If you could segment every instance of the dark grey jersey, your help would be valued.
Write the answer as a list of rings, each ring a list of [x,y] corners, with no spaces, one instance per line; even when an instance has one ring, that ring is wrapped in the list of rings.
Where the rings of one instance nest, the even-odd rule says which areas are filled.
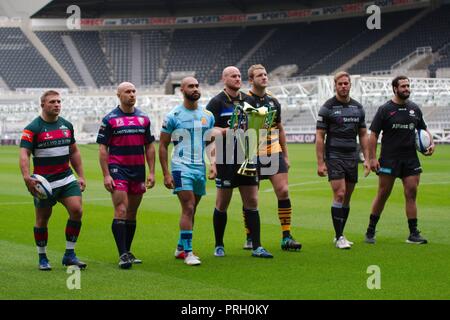
[[[342,103],[335,96],[325,102],[319,111],[316,128],[321,129],[326,131],[326,140],[325,157],[328,159],[357,159],[357,136],[360,128],[366,128],[365,119],[365,113],[362,105],[354,99],[350,99],[349,103]]]

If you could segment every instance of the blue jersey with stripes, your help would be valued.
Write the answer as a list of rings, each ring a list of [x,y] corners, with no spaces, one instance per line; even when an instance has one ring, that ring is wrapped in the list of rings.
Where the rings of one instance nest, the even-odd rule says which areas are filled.
[[[188,109],[181,104],[171,110],[164,119],[161,132],[171,134],[174,147],[171,163],[171,171],[181,171],[184,173],[201,174],[205,175],[205,168],[204,153],[206,145],[206,140],[209,140],[207,134],[214,126],[214,117],[211,112],[200,106],[194,110]]]

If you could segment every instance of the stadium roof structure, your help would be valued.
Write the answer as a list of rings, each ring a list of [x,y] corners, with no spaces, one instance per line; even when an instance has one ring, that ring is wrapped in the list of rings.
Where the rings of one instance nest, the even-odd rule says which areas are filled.
[[[63,18],[67,17],[66,9],[71,5],[78,5],[81,10],[82,18],[96,18],[134,16],[138,16],[145,17],[194,15],[211,14],[243,14],[270,11],[312,8],[340,4],[359,3],[364,2],[359,0],[321,0],[317,1],[309,0],[279,0],[275,1],[271,0],[129,0],[125,1],[121,0],[53,0],[34,14],[31,18]]]

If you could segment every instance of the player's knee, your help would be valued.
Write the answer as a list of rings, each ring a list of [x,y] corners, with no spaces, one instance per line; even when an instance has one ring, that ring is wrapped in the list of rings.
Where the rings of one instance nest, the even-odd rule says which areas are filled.
[[[127,210],[125,206],[121,205],[117,206],[115,209],[114,215],[115,213],[115,218],[124,219],[126,219],[127,215]]]
[[[47,227],[49,219],[48,217],[36,217],[36,227],[42,228],[43,227]]]
[[[276,189],[277,198],[280,199],[285,199],[289,198],[289,191],[287,186],[284,186]]]
[[[74,207],[69,210],[69,215],[71,220],[77,221],[81,220],[82,216],[82,207],[80,206],[76,206],[78,207]]]
[[[404,193],[406,200],[415,201],[417,193],[417,189],[415,188],[409,188],[404,191]]]
[[[182,210],[184,215],[191,217],[194,215],[195,211],[195,206],[192,202],[192,204],[185,204],[187,205],[183,206],[183,210]]]
[[[345,198],[345,191],[343,190],[339,190],[334,193],[334,201],[338,203],[343,203]]]
[[[378,197],[383,200],[385,200],[390,196],[391,190],[392,189],[384,188],[380,188],[378,193]]]
[[[258,200],[256,196],[254,197],[248,197],[245,202],[244,205],[246,208],[251,209],[256,209],[258,206]]]

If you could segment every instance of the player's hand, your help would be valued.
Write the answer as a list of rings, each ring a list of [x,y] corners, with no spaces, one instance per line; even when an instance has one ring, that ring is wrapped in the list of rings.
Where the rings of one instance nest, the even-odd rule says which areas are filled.
[[[84,178],[82,177],[78,177],[78,181],[80,188],[81,192],[85,192],[84,191],[86,187],[86,182]]]
[[[370,170],[374,172],[378,172],[380,168],[380,165],[378,160],[376,159],[370,159]]]
[[[284,159],[287,166],[288,171],[290,168],[290,162],[288,158],[286,156]]]
[[[366,177],[370,174],[371,170],[369,161],[365,160],[363,164],[364,168],[364,177]]]
[[[155,179],[154,174],[149,174],[149,175],[146,182],[146,188],[149,189],[153,188],[155,184]]]
[[[36,185],[37,187],[38,180],[34,178],[30,177],[24,177],[24,181],[28,190],[32,196],[36,196],[37,194]]]
[[[212,164],[211,164],[209,169],[209,173],[208,178],[210,180],[214,180],[217,176],[217,170],[216,165]]]
[[[430,145],[427,149],[425,153],[422,153],[426,156],[431,156],[434,152],[435,148],[435,144],[434,143]]]
[[[320,177],[323,177],[327,176],[327,168],[325,163],[321,163],[317,165],[319,166],[318,167],[317,172]]]
[[[104,179],[104,186],[107,191],[111,193],[113,193],[115,186],[115,184],[113,178],[110,176],[105,176]]]
[[[168,174],[164,176],[164,184],[166,187],[166,188],[170,189],[174,189],[174,182],[173,178],[171,174]]]

